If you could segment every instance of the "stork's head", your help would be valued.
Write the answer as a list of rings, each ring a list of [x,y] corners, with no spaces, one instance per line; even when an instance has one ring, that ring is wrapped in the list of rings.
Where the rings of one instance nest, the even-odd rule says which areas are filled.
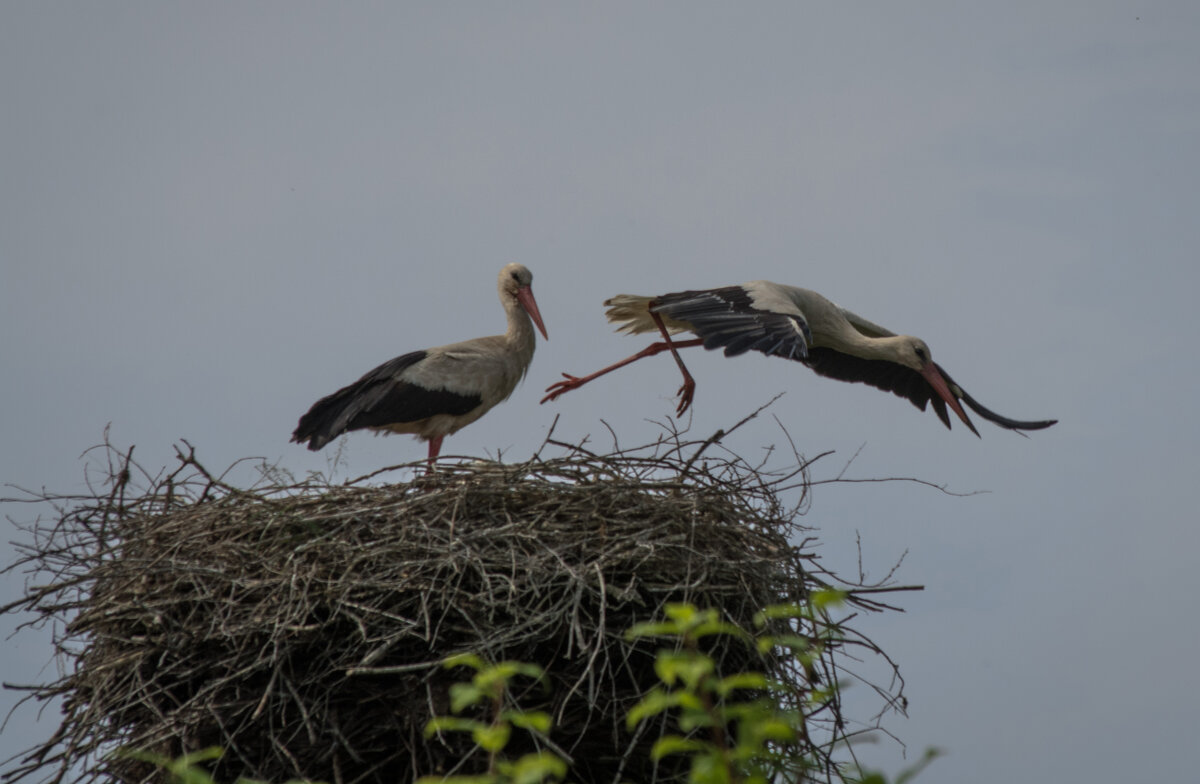
[[[893,348],[896,354],[895,361],[915,371],[923,373],[926,367],[932,364],[931,350],[922,339],[911,336],[904,335],[896,337]]]
[[[959,402],[959,395],[952,391],[937,365],[932,360],[931,352],[924,340],[911,336],[899,336],[894,339],[895,361],[920,373],[930,385],[938,397],[942,399],[969,429],[978,436],[978,432],[965,413]]]
[[[531,289],[532,275],[529,269],[519,263],[509,263],[501,270],[498,281],[498,286],[501,298],[506,303],[511,300],[521,307],[529,316],[543,336],[548,340],[548,335]]]

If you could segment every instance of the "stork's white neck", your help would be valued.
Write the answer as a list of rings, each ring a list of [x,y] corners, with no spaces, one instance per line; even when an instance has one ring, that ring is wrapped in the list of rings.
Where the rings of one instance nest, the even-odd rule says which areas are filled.
[[[501,298],[507,317],[507,328],[504,339],[511,352],[520,358],[526,369],[533,356],[536,343],[536,336],[532,320],[513,294],[505,293]]]
[[[505,337],[511,343],[518,343],[534,340],[534,330],[531,318],[513,295],[507,294],[502,298],[507,318],[508,324]]]
[[[888,361],[907,366],[912,365],[907,359],[905,348],[912,342],[910,337],[901,335],[882,337],[869,337],[862,334],[847,322],[843,328],[834,333],[827,335],[824,344],[831,348],[863,359]]]

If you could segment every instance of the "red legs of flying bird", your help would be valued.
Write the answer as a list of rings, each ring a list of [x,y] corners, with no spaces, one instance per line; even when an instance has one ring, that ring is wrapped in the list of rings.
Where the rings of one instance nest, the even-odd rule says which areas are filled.
[[[677,345],[673,343],[667,330],[660,316],[651,310],[650,314],[662,335],[667,346],[675,360],[685,381],[677,393],[680,399],[677,409],[677,417],[681,417],[690,406],[694,395],[695,382],[683,362],[677,351]],[[686,344],[703,344],[702,338],[677,344],[682,347]]]
[[[664,342],[653,343],[632,356],[613,364],[584,377],[576,377],[563,372],[564,380],[556,382],[546,389],[547,395],[539,402],[544,403],[552,400],[597,378],[642,358],[656,355],[669,350],[672,354],[684,377],[684,382],[678,393],[681,398],[677,411],[677,416],[681,416],[691,404],[694,393],[695,383],[679,355],[676,349],[703,345],[703,340],[698,338],[684,341],[672,341],[660,317],[655,313],[650,313],[664,338]]]

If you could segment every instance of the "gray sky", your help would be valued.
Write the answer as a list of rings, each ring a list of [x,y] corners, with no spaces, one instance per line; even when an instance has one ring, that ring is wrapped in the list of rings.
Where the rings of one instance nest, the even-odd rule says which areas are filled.
[[[830,478],[862,447],[849,476],[912,476],[981,494],[960,499],[908,484],[820,486],[809,514],[828,567],[852,574],[858,532],[869,572],[880,576],[907,550],[898,580],[928,587],[902,599],[906,613],[857,621],[902,665],[911,714],[887,722],[915,759],[930,744],[947,750],[921,782],[1193,780],[1195,774],[1200,535],[1188,489],[1198,466],[1196,322],[1200,113],[1200,4],[1089,2],[966,4],[573,4],[7,3],[0,6],[0,387],[0,482],[67,493],[83,489],[84,450],[110,432],[151,470],[168,463],[175,440],[187,437],[210,467],[258,455],[301,473],[327,463],[286,439],[308,405],[386,359],[413,349],[501,331],[494,277],[506,261],[528,264],[548,330],[525,383],[505,406],[447,441],[444,454],[528,457],[560,414],[559,436],[605,438],[604,418],[628,445],[653,439],[679,381],[669,359],[650,360],[543,407],[538,393],[562,371],[585,372],[637,350],[645,341],[611,334],[599,303],[616,292],[651,294],[763,278],[813,288],[888,328],[923,337],[953,376],[984,403],[1013,418],[1061,417],[1059,426],[1026,439],[979,421],[982,441],[878,390],[836,383],[780,359],[691,354],[698,390],[691,432],[702,438],[785,390],[772,410],[806,454],[837,450],[815,473]],[[345,477],[425,454],[411,437],[349,437]],[[21,635],[2,645],[4,681],[53,676],[45,637]],[[0,759],[51,733],[54,721],[23,710],[0,737]],[[768,417],[731,441],[746,456],[786,440]],[[905,764],[900,746],[885,740],[867,758],[893,773]],[[19,593],[19,579],[0,583],[0,604]],[[32,510],[9,504],[7,514],[26,521]]]

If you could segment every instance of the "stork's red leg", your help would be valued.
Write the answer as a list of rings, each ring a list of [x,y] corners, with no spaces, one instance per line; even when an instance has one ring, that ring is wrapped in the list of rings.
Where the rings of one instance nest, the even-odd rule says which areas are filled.
[[[683,376],[684,382],[678,393],[680,401],[677,407],[677,417],[681,417],[690,406],[694,395],[695,382],[682,360],[677,351],[677,346],[695,345],[704,343],[702,339],[697,339],[676,344],[672,340],[660,316],[654,311],[649,312],[664,338],[665,343],[675,360]]]
[[[556,382],[545,389],[548,394],[539,402],[544,403],[554,399],[563,394],[579,387],[597,378],[642,358],[655,355],[668,350],[675,354],[675,349],[701,345],[703,341],[699,339],[675,342],[671,342],[668,337],[668,342],[653,343],[641,351],[629,357],[584,377],[576,377],[563,372],[564,380]],[[677,362],[682,363],[676,354]]]
[[[429,439],[428,456],[427,461],[428,469],[431,473],[434,469],[434,465],[440,451],[444,436],[436,436]]]

